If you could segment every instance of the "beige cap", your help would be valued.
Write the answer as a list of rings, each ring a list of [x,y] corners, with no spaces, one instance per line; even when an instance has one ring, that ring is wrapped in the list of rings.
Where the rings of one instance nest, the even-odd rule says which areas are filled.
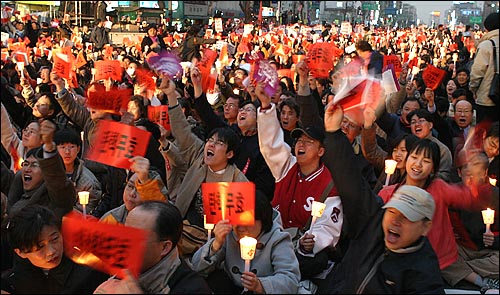
[[[426,191],[418,187],[409,185],[404,185],[399,187],[387,204],[382,207],[385,208],[394,208],[401,212],[407,218],[411,221],[414,222],[427,218],[432,221],[435,209],[435,203],[433,197]]]

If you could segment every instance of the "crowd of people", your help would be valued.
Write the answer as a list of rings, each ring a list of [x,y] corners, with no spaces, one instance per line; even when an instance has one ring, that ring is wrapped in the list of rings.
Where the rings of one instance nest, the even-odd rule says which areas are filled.
[[[144,35],[136,41],[129,37],[121,44],[110,44],[108,19],[97,19],[94,28],[73,26],[66,16],[55,28],[30,16],[12,18],[2,24],[1,99],[2,293],[93,293],[98,294],[175,293],[192,294],[225,293],[317,294],[348,293],[444,293],[446,289],[459,288],[499,293],[499,228],[498,211],[499,111],[498,78],[499,14],[491,13],[480,30],[452,29],[446,27],[376,28],[357,25],[339,28],[330,24],[314,26],[220,22],[221,26],[191,24],[184,32],[155,24],[143,25]],[[64,251],[63,218],[70,212],[82,212],[98,222],[142,229],[147,233],[144,255],[138,276],[126,269],[121,279],[76,261]],[[254,225],[234,225],[224,218],[218,221],[210,235],[204,225],[203,183],[252,182],[255,186]],[[88,156],[102,138],[99,128],[106,122],[118,122],[150,133],[145,154],[130,156],[128,169],[102,162]],[[393,70],[395,90],[371,91],[370,101],[348,108],[345,101],[354,97],[353,81],[386,81],[387,56],[396,56],[401,67]],[[119,111],[93,107],[91,95],[129,89],[127,103]],[[172,76],[154,69],[149,59],[167,52],[178,57],[180,71]],[[321,43],[335,46],[334,56],[327,58],[328,69],[313,68],[311,49]],[[267,61],[279,79],[271,94],[265,80],[256,79],[255,60]],[[249,270],[240,256],[240,239],[246,236],[257,239],[257,249]],[[120,61],[119,77],[102,79],[94,66],[101,61]],[[167,105],[170,130],[148,116],[148,107]],[[218,56],[211,68],[216,77],[211,87],[205,88],[208,73],[200,66],[209,49]],[[444,72],[437,85],[426,85],[425,72],[432,67]],[[312,202],[322,202],[327,206],[311,227]],[[67,78],[55,63],[63,56],[72,62]],[[486,226],[481,212],[489,208],[495,210],[494,223]],[[84,208],[78,199],[78,192],[89,191],[89,201]],[[386,159],[398,162],[393,172],[386,171]],[[152,75],[152,85],[143,75]]]

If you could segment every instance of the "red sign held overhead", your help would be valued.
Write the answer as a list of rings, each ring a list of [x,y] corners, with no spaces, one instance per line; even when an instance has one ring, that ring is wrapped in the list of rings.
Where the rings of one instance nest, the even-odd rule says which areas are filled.
[[[148,106],[148,119],[155,123],[160,125],[164,127],[167,130],[171,130],[171,129],[168,112],[168,105],[161,105],[159,106]]]
[[[147,147],[151,133],[143,130],[136,127],[109,120],[103,120],[99,122],[97,131],[88,154],[86,157],[91,160],[119,168],[130,169],[130,158],[137,156],[144,156],[146,152]]]
[[[111,91],[105,91],[105,87],[99,84],[95,84],[89,88],[88,93],[87,103],[86,101],[87,106],[95,109],[102,110],[114,113],[119,114],[121,110],[126,110],[132,93],[132,89],[119,89],[115,87],[112,88]]]
[[[78,213],[72,212],[69,213],[63,218],[61,231],[64,239],[64,251],[66,255],[76,263],[86,265],[99,271],[114,275],[122,279],[126,276],[122,270],[127,269],[137,278],[141,270],[147,237],[146,231],[136,228],[128,227],[121,225],[107,224],[98,222],[97,219],[87,219]]]
[[[445,76],[446,72],[432,65],[428,65],[425,69],[422,74],[422,77],[426,86],[435,90],[438,88],[441,82]]]
[[[123,69],[120,64],[121,63],[117,60],[105,60],[101,61],[96,61],[94,64],[94,68],[96,69],[96,73],[94,77],[96,81],[109,79],[110,78],[116,81],[121,81],[122,79],[122,75]]]
[[[385,55],[383,59],[383,69],[386,69],[390,63],[391,64],[394,66],[394,70],[396,73],[400,73],[402,70],[402,66],[401,62],[398,57],[399,56],[393,55]]]
[[[217,182],[215,183],[202,183],[202,189],[204,213],[206,216],[206,222],[209,223],[215,224],[220,220],[225,219],[229,220],[232,225],[253,225],[255,217],[255,184],[252,182]]]

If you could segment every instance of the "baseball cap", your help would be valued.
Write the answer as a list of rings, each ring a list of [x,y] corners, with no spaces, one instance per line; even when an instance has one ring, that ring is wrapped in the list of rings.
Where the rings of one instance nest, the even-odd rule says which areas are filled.
[[[406,218],[413,222],[419,221],[425,218],[432,220],[435,209],[435,203],[433,197],[426,191],[418,187],[409,185],[403,185],[397,190],[387,204],[382,207],[385,208],[394,208],[401,212]]]
[[[302,134],[304,134],[311,138],[319,141],[323,143],[325,136],[323,130],[316,126],[308,126],[304,128],[297,128],[293,129],[291,133],[291,137],[295,139],[299,138]]]

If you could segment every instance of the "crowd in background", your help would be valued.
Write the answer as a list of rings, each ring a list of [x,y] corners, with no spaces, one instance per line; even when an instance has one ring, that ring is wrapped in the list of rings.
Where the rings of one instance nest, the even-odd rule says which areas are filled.
[[[94,28],[74,26],[65,16],[56,27],[31,17],[15,17],[2,24],[1,99],[2,292],[19,293],[238,293],[243,291],[257,293],[443,293],[445,288],[460,288],[499,292],[498,182],[499,128],[499,96],[490,90],[498,81],[499,23],[498,12],[486,17],[482,29],[451,30],[445,26],[400,28],[322,25],[236,24],[231,20],[209,25],[185,24],[180,28],[141,22],[142,35],[137,39],[128,36],[121,44],[111,44],[109,20],[104,17],[96,19]],[[83,212],[76,193],[83,191],[91,192],[86,212],[100,221],[148,230],[146,253],[138,278],[128,272],[121,281],[70,259],[64,253],[61,220],[69,211]],[[217,222],[210,240],[204,227],[202,184],[210,182],[252,182],[256,185],[254,226],[231,225],[226,219]],[[99,124],[106,120],[137,127],[151,133],[145,155],[132,157],[130,169],[118,168],[85,157],[95,144]],[[398,90],[384,94],[359,112],[343,109],[334,102],[353,78],[368,77],[382,81],[386,56],[397,56],[402,64],[395,81]],[[87,106],[90,93],[113,89],[130,89],[128,107],[118,113]],[[341,52],[332,58],[327,77],[315,77],[307,62],[308,54],[314,44],[331,43]],[[279,84],[271,95],[262,82],[253,82],[253,60],[258,55],[278,73]],[[184,71],[170,77],[155,71],[148,58],[166,52],[177,55]],[[219,53],[212,70],[218,75],[212,90],[204,91],[203,74],[196,62],[204,58],[204,48]],[[122,68],[121,79],[95,80],[95,62],[118,60]],[[248,272],[239,253],[239,240],[246,235],[258,239],[257,252]],[[54,58],[63,50],[74,56],[71,79],[63,79],[54,69]],[[148,119],[148,106],[167,105],[171,131]],[[426,86],[423,74],[429,66],[446,72],[438,87]],[[325,202],[326,210],[309,231],[312,201]],[[495,210],[495,221],[487,231],[481,211],[489,208]],[[387,158],[398,162],[394,173],[387,173],[384,165]],[[145,72],[154,76],[155,86],[146,86],[140,75]]]

